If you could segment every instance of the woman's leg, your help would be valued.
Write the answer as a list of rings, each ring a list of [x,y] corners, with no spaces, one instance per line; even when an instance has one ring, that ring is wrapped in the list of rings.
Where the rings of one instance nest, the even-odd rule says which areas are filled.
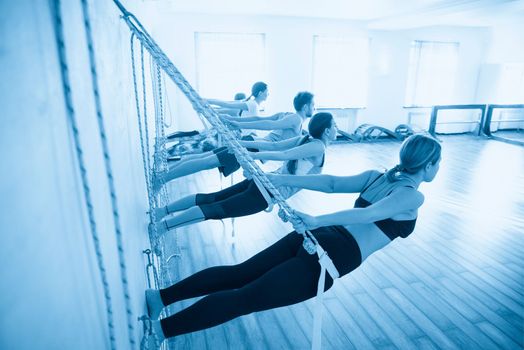
[[[153,320],[157,320],[160,314],[164,307],[160,294],[160,291],[155,289],[147,289],[145,293],[145,297],[148,315]]]
[[[170,214],[179,211],[190,208],[196,205],[196,200],[197,194],[192,194],[171,203],[164,207],[157,208],[155,213],[156,215],[157,221]]]
[[[268,207],[268,204],[254,181],[245,181],[246,186],[236,193],[232,193],[227,197],[221,199],[210,203],[202,203],[197,197],[197,203],[206,219],[220,220],[226,218],[231,218],[251,215],[260,212]],[[218,196],[216,199],[220,199]]]
[[[207,152],[206,156],[188,160],[184,160],[180,162],[173,167],[171,167],[169,171],[159,179],[165,183],[177,178],[192,174],[204,170],[212,169],[221,166],[217,156],[212,152]]]
[[[161,321],[162,330],[166,337],[170,337],[211,327],[245,314],[293,304],[311,298],[316,294],[320,268],[316,254],[310,255],[302,247],[302,236],[294,232],[283,238],[291,240],[295,254],[287,259],[283,259],[281,263],[268,270],[256,279],[240,287],[236,285],[229,286],[229,290],[218,290],[189,307]],[[331,257],[341,276],[345,275],[358,267],[361,262],[360,250],[357,243],[348,231],[339,226],[330,226],[317,229],[312,232]],[[326,274],[325,287],[327,291],[333,284],[332,278]],[[168,296],[164,296],[167,290],[162,290],[161,294],[164,301],[168,300]],[[175,297],[175,301],[180,300]]]
[[[197,331],[218,325],[240,316],[254,312],[266,310],[297,303],[315,297],[320,269],[316,256],[306,254],[305,256],[294,256],[277,265],[252,282],[240,288],[215,292],[203,298],[191,306],[171,316],[161,320],[161,326],[165,337],[171,337],[182,334]],[[332,286],[333,281],[330,277],[326,277],[326,290]]]
[[[211,151],[206,152],[193,154],[189,154],[182,156],[182,159],[175,165],[170,168],[174,168],[178,166],[183,162],[200,159],[207,157],[214,153]]]
[[[153,177],[152,184],[153,190],[155,193],[159,191],[164,184],[174,179],[191,174],[195,173],[202,170],[211,169],[219,166],[220,164],[217,156],[211,151],[200,154],[184,156],[184,158],[176,163],[176,165],[170,166],[167,172],[157,174]]]
[[[215,292],[224,290],[240,288],[255,280],[274,267],[295,256],[300,248],[302,243],[302,236],[294,232],[292,232],[279,240],[272,245],[242,263],[234,265],[218,266],[205,269],[190,276],[165,289],[160,290],[161,299],[163,305],[168,305],[178,301],[205,295]]]
[[[200,207],[196,206],[192,207],[177,213],[166,219],[157,222],[157,234],[163,234],[170,230],[204,221],[206,219]]]
[[[157,221],[170,214],[175,212],[190,208],[196,205],[210,204],[224,200],[236,194],[240,193],[249,187],[251,181],[247,180],[244,180],[232,186],[216,192],[205,194],[200,193],[195,195],[190,195],[171,203],[164,207],[156,208],[156,215]]]

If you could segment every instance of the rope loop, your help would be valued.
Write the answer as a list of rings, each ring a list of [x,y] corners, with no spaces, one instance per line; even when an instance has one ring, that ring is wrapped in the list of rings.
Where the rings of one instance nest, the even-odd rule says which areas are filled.
[[[140,317],[137,320],[143,323],[143,336],[140,345],[140,350],[150,350],[151,346],[155,349],[160,349],[160,342],[158,336],[155,332],[153,328],[151,319],[147,316],[144,315]]]

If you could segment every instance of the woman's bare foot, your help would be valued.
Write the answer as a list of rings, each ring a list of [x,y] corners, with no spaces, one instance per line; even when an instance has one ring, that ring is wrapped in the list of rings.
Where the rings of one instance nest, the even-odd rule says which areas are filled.
[[[159,317],[161,312],[164,307],[163,303],[160,296],[160,292],[158,290],[154,289],[147,289],[145,292],[145,297],[146,301],[147,309],[149,316],[152,320],[158,320]]]

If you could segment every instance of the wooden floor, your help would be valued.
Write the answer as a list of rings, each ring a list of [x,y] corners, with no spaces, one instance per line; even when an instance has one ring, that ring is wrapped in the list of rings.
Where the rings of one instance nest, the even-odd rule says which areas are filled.
[[[524,345],[524,148],[496,141],[462,135],[458,136],[442,136],[443,156],[440,172],[434,182],[420,186],[427,200],[421,209],[415,232],[407,239],[398,239],[385,249],[374,254],[356,271],[337,281],[332,289],[326,293],[323,329],[323,349],[522,349]],[[164,275],[173,282],[201,269],[217,264],[230,264],[242,261],[289,232],[290,226],[279,221],[276,212],[259,214],[235,220],[235,238],[231,234],[231,220],[201,223],[181,230],[166,237],[165,249],[168,255],[174,252],[177,239],[182,256],[164,265]],[[171,339],[169,349],[306,349],[310,347],[313,300],[297,305],[245,316],[218,327]],[[351,174],[370,168],[390,167],[396,164],[400,142],[385,142],[370,144],[336,144],[329,149],[325,174]],[[292,206],[310,213],[324,213],[352,206],[356,195],[331,195],[302,191],[290,201]],[[222,184],[215,169],[169,183],[170,196],[173,200],[191,192],[218,190]],[[172,306],[171,313],[195,301],[191,300]],[[221,181],[225,187],[230,180],[226,179]]]

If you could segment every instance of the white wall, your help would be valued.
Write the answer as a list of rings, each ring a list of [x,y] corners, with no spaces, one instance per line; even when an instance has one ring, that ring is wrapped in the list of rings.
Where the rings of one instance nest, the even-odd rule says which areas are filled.
[[[252,33],[266,33],[266,45],[268,80],[270,95],[266,104],[266,112],[293,111],[292,99],[298,91],[311,90],[312,78],[313,34],[360,36],[366,36],[366,31],[362,23],[354,21],[319,20],[260,16],[220,16],[185,14],[170,14],[156,21],[153,31],[155,38],[160,45],[191,84],[195,84],[196,80],[195,49],[194,32],[229,32]],[[175,123],[176,127],[183,130],[195,128],[201,128],[201,124],[192,112],[191,108],[180,94],[176,93],[172,100],[176,106],[178,119]]]
[[[489,31],[485,28],[436,27],[397,31],[370,31],[372,61],[370,71],[370,82],[368,108],[360,114],[359,121],[375,124],[393,129],[399,124],[408,122],[408,114],[410,110],[404,108],[406,85],[407,85],[410,45],[413,40],[459,42],[459,60],[453,99],[447,104],[471,104],[476,102],[476,93],[479,68],[484,59]],[[426,119],[419,121],[411,121],[427,129]]]
[[[497,22],[492,28],[489,49],[487,53],[485,62],[490,64],[520,62],[524,62],[524,41],[523,37],[524,29],[524,22],[521,17],[520,19],[512,19],[510,20]]]
[[[0,76],[0,102],[2,106],[0,136],[2,157],[0,226],[2,239],[0,246],[0,349],[109,349],[106,305],[93,246],[71,129],[66,113],[53,26],[49,2],[23,1],[0,3]],[[134,328],[133,335],[128,332],[120,265],[118,261],[114,225],[96,118],[80,1],[62,1],[65,42],[75,111],[78,121],[104,263],[107,270],[114,320],[117,349],[130,349],[129,337],[139,346],[141,327],[135,319],[144,313],[143,292],[146,285],[141,250],[148,247],[145,214],[147,204],[130,78],[129,51],[129,34],[112,2],[90,2],[101,96],[124,240],[124,250]]]
[[[515,103],[524,104],[524,90],[520,94],[513,90],[512,96],[508,96],[501,92],[507,89],[499,85],[504,84],[503,79],[504,70],[508,64],[512,65],[517,64],[524,68],[524,41],[523,37],[524,29],[524,21],[512,20],[496,22],[492,28],[490,34],[490,44],[486,56],[484,64],[480,67],[480,76],[477,94],[479,102],[488,103],[497,103],[502,104]]]

